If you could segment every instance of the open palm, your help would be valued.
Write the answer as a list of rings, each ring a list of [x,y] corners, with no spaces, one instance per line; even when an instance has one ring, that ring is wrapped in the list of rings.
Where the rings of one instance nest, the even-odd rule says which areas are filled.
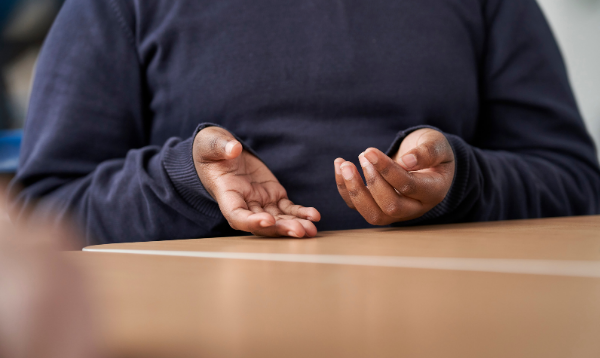
[[[288,199],[287,192],[264,163],[243,148],[241,144],[225,129],[217,127],[209,127],[202,130],[196,137],[194,144],[194,160],[197,172],[205,188],[218,203],[222,213],[234,229],[250,232],[256,235],[271,236],[314,237],[318,231],[312,221],[320,221],[320,214],[316,209],[296,205]]]

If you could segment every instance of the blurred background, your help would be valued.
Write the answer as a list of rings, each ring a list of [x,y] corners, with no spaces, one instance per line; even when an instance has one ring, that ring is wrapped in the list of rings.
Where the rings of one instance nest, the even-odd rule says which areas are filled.
[[[600,0],[538,0],[550,22],[561,48],[566,61],[572,85],[585,121],[590,132],[595,140],[598,153],[600,144]]]
[[[64,0],[0,0],[0,131],[0,172],[6,176],[15,170],[20,133],[26,114],[31,85],[36,59],[45,35]],[[573,87],[586,123],[596,142],[600,144],[600,0],[538,0],[550,21],[565,56]]]
[[[0,0],[0,29],[2,30],[0,38],[0,60],[1,72],[0,93],[2,97],[0,104],[0,124],[3,129],[17,129],[23,126],[29,96],[34,65],[41,45],[48,30],[61,5],[64,0]]]
[[[16,170],[21,134],[20,128],[24,125],[35,64],[42,43],[55,17],[59,10],[63,0],[0,0],[0,184],[9,179]]]

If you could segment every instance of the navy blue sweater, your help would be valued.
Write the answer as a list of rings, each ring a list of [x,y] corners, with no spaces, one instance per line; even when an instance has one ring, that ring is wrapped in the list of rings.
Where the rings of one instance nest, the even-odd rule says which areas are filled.
[[[193,166],[191,148],[193,136],[201,123],[215,123],[229,130],[257,153],[287,190],[291,200],[302,205],[316,207],[322,214],[319,230],[363,228],[369,226],[359,214],[347,208],[336,189],[333,161],[337,156],[355,160],[368,146],[393,151],[408,128],[427,125],[440,129],[448,138],[456,156],[457,171],[447,199],[423,217],[407,224],[426,224],[592,214],[600,212],[600,174],[593,144],[582,123],[559,51],[543,15],[533,0],[67,0],[46,42],[40,58],[23,143],[20,167],[12,191],[23,212],[44,213],[49,209],[58,221],[71,214],[84,230],[89,243],[193,238],[236,234],[228,226],[214,200],[204,190]]]

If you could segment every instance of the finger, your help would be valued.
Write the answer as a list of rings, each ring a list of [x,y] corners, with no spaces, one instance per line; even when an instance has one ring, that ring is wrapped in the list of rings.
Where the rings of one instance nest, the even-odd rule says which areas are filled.
[[[451,147],[448,141],[444,135],[438,131],[429,129],[422,132],[422,133],[416,141],[417,146],[405,153],[398,159],[398,163],[406,170],[413,171],[435,167],[442,163],[450,162],[454,160],[454,155]]]
[[[443,174],[434,172],[409,172],[404,169],[397,163],[380,151],[374,148],[369,148],[364,152],[364,156],[390,185],[402,195],[406,197],[418,200],[422,202],[430,202],[441,201],[447,192],[447,179]]]
[[[275,218],[267,212],[258,213],[254,213],[251,211],[240,208],[231,212],[226,218],[233,229],[252,233],[266,228],[275,226],[276,222]]]
[[[222,128],[212,126],[203,129],[196,135],[194,149],[197,155],[195,157],[200,159],[200,161],[205,162],[233,159],[239,156],[243,149],[241,143],[234,138],[228,131]]]
[[[356,209],[349,195],[348,191],[346,187],[345,181],[342,175],[341,168],[341,164],[346,161],[342,158],[337,158],[334,162],[336,184],[340,195],[346,203],[350,208],[356,210]]]
[[[222,213],[232,228],[238,230],[249,232],[251,232],[273,226],[277,223],[275,219],[269,212],[254,212],[250,210],[241,193],[229,190],[221,193],[217,199]],[[257,210],[254,206],[252,210]]]
[[[320,213],[315,208],[311,207],[304,207],[300,205],[296,205],[288,199],[281,199],[278,204],[279,209],[285,214],[312,221],[316,222],[320,221],[321,217]]]
[[[303,225],[299,221],[295,219],[289,220],[277,220],[276,226],[279,234],[283,236],[287,236],[300,238],[305,236],[306,232]]]
[[[278,237],[294,237],[298,238],[305,237],[307,233],[303,225],[295,218],[290,217],[286,219],[278,219],[275,225],[271,227],[258,229],[252,233],[259,236]],[[316,233],[316,226],[315,228],[315,235]]]
[[[275,217],[276,221],[277,232],[281,236],[300,237],[304,237],[306,233],[304,227],[299,223],[296,216],[286,215],[281,211],[277,205],[273,204],[270,204],[264,207],[265,211],[269,213]]]
[[[364,152],[358,157],[367,183],[367,188],[375,201],[385,215],[401,220],[407,220],[412,218],[421,216],[423,213],[423,204],[419,201],[408,197],[404,197],[395,190],[381,175],[368,160],[364,156]]]
[[[308,220],[297,220],[303,227],[305,231],[305,237],[307,237],[311,238],[316,236],[317,234],[317,229],[313,222]]]
[[[383,213],[383,212],[377,204],[369,191],[364,184],[354,164],[350,162],[344,162],[340,167],[350,199],[358,212],[365,218],[367,222],[373,225],[386,225],[396,221],[392,218]]]

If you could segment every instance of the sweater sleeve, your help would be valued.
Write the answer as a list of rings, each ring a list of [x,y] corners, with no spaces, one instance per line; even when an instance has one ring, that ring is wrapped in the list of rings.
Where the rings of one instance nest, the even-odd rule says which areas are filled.
[[[561,55],[552,33],[535,0],[487,0],[484,7],[486,23],[486,53],[481,64],[481,105],[478,126],[473,139],[467,140],[456,135],[445,133],[453,149],[456,160],[456,171],[452,186],[444,201],[421,218],[410,223],[440,223],[518,219],[560,216],[600,214],[600,172],[593,142],[586,130],[576,104]],[[406,134],[401,132],[395,144],[395,150]]]
[[[188,138],[171,138],[162,147],[148,145],[151,120],[143,73],[138,57],[133,32],[127,24],[123,2],[68,0],[64,5],[46,41],[39,60],[23,141],[19,169],[11,189],[21,217],[32,211],[34,216],[46,216],[51,213],[51,219],[59,221],[71,216],[85,234],[88,244],[201,237],[218,231],[224,221],[217,204],[204,189],[195,170],[192,155],[193,132]]]

